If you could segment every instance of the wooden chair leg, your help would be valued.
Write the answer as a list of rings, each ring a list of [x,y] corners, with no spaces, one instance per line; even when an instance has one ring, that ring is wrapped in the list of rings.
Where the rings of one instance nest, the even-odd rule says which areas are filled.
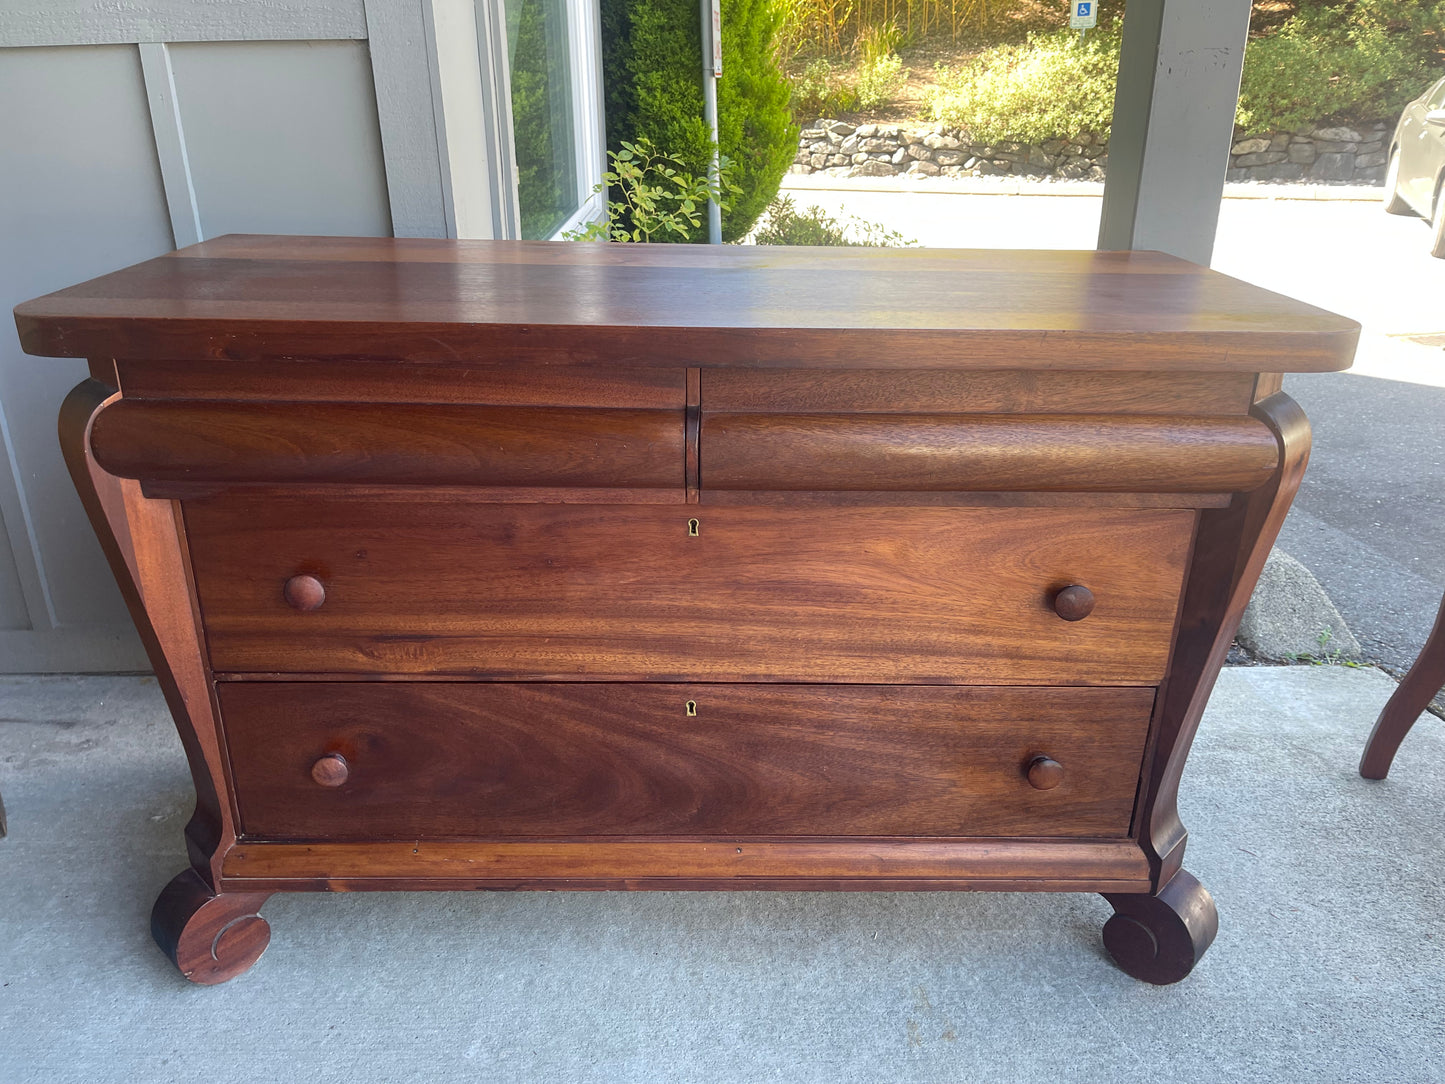
[[[1367,742],[1359,768],[1360,773],[1364,778],[1381,779],[1386,777],[1398,747],[1414,723],[1445,684],[1445,599],[1443,599],[1432,630],[1419,656],[1383,709]]]

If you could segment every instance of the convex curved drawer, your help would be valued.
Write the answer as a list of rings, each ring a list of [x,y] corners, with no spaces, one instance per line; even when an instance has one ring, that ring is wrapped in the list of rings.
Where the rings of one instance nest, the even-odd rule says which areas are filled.
[[[186,502],[185,517],[212,665],[216,672],[450,674],[506,679],[890,682],[980,684],[1153,685],[1163,676],[1195,517],[1191,510],[1027,508],[830,508],[526,505],[276,498],[262,504],[226,499]]]
[[[1127,835],[1154,690],[1145,688],[1078,689],[661,684],[252,683],[222,684],[219,692],[244,836],[257,839],[537,838],[617,835],[980,836],[1122,837]]]

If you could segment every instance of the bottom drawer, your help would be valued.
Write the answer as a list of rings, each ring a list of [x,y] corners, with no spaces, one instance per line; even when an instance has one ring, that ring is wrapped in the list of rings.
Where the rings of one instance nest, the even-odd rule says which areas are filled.
[[[1154,692],[1151,688],[1070,688],[664,684],[304,683],[220,683],[218,691],[244,837],[279,840],[352,840],[614,836],[1022,836],[1121,837],[1127,834]],[[1032,784],[1028,768],[1040,756],[1056,761],[1063,771],[1038,772]]]

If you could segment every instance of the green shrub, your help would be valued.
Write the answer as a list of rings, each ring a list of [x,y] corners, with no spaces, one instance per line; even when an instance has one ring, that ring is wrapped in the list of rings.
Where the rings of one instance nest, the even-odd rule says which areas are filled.
[[[973,139],[983,142],[1011,139],[1032,142],[1071,137],[1083,132],[1107,135],[1111,121],[1120,42],[1118,30],[1097,30],[1081,42],[1077,33],[1066,30],[1030,35],[1023,45],[1004,44],[985,51],[960,68],[939,73],[939,87],[928,103],[932,119],[965,129]]]
[[[793,115],[805,120],[853,112],[859,107],[859,98],[856,84],[847,80],[827,58],[817,58],[807,64],[802,75],[794,83],[791,102]]]
[[[901,59],[895,54],[889,54],[861,63],[855,89],[858,107],[863,110],[872,110],[891,100],[906,76],[906,71],[902,68]]]
[[[850,216],[848,222],[840,222],[817,206],[811,206],[805,211],[798,211],[789,195],[776,199],[770,206],[753,240],[757,245],[889,247],[915,245],[916,241],[906,239],[896,231]]]
[[[644,139],[635,144],[625,141],[617,152],[609,152],[610,167],[594,191],[620,192],[620,199],[609,199],[605,216],[563,235],[566,240],[583,241],[641,242],[686,240],[701,224],[708,199],[716,199],[724,214],[738,190],[730,181],[731,160],[720,156],[717,185],[710,185],[707,176],[696,177],[677,168],[677,164]]]
[[[703,117],[700,22],[696,0],[602,0],[603,51],[609,148],[615,150],[644,138],[668,151],[682,172],[705,177],[712,146]],[[740,191],[723,217],[723,239],[732,240],[745,236],[772,198],[797,151],[798,130],[789,111],[790,90],[777,59],[774,42],[779,17],[773,0],[721,0],[723,73],[718,81],[719,151],[733,161],[732,180]],[[690,230],[686,240],[705,241],[706,227]]]
[[[1359,120],[1395,120],[1405,103],[1420,93],[1441,71],[1442,30],[1445,26],[1445,2],[1430,0],[1355,0],[1349,3],[1304,6],[1274,31],[1251,40],[1246,51],[1237,123],[1249,130],[1291,129],[1332,118]]]

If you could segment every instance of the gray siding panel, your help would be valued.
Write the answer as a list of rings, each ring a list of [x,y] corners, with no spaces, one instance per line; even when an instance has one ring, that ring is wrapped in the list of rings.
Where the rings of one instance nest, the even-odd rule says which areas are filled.
[[[366,22],[362,0],[206,0],[140,0],[128,3],[111,0],[6,0],[0,15],[0,46],[34,46],[225,40],[365,38]]]
[[[207,238],[233,232],[390,236],[392,231],[387,187],[368,49],[364,42],[338,41],[296,42],[270,41],[171,45],[169,52],[202,232]]]
[[[0,305],[7,316],[0,324],[0,393],[10,453],[0,470],[0,505],[30,626],[48,643],[63,646],[67,629],[86,642],[121,638],[122,647],[109,664],[145,665],[123,605],[58,452],[54,423],[63,397],[87,372],[83,361],[29,358],[20,351],[9,309],[20,301],[168,251],[172,241],[137,50],[132,46],[0,49],[0,101],[24,103],[24,108],[0,110],[0,227]],[[87,659],[77,657],[55,663],[70,669],[87,668]],[[24,660],[0,657],[0,669],[19,669]],[[0,627],[16,627],[13,614],[5,614]]]

